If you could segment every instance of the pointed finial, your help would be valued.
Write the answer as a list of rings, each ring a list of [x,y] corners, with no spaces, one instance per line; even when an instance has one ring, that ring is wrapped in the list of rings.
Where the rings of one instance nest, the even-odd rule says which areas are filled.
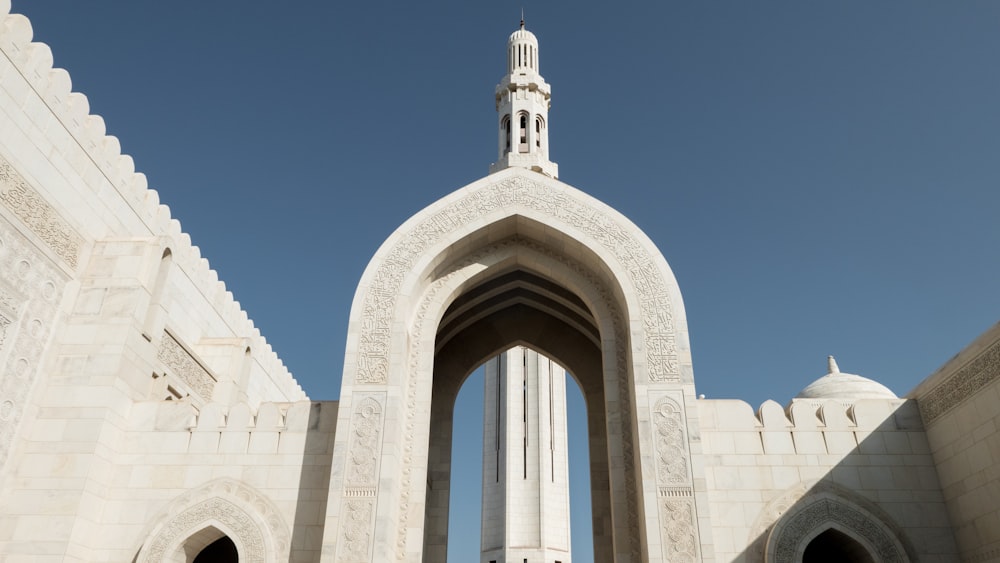
[[[524,30],[525,25],[524,14],[524,9],[522,6],[521,11],[520,29]]]
[[[840,373],[839,367],[833,355],[829,355],[828,358],[828,374]]]

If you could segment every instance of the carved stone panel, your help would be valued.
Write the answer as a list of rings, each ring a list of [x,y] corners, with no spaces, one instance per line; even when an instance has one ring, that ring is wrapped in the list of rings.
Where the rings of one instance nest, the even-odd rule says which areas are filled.
[[[73,269],[77,267],[82,238],[36,190],[30,186],[5,158],[0,155],[0,202],[17,217],[57,255]]]
[[[694,529],[695,515],[694,501],[689,491],[676,491],[672,494],[662,489],[659,501],[661,532],[661,539],[664,555],[664,560],[673,563],[693,563],[698,560],[698,546],[697,535]]]
[[[355,395],[357,401],[351,419],[341,512],[341,536],[343,543],[339,549],[338,561],[350,563],[371,561],[371,549],[374,531],[375,500],[377,496],[378,473],[384,417],[384,395],[379,394]]]
[[[0,213],[0,468],[5,465],[30,392],[38,376],[38,366],[43,361],[46,342],[57,319],[58,303],[67,279],[66,275],[47,258],[13,223],[9,222]]]
[[[699,538],[691,474],[690,455],[687,439],[685,418],[680,401],[665,396],[656,401],[651,410],[651,420],[655,463],[661,542],[664,560],[685,562],[698,560]]]
[[[211,401],[216,379],[170,332],[164,331],[157,356],[167,370],[185,384],[205,401]]]
[[[919,398],[918,402],[923,419],[926,424],[930,424],[941,415],[956,405],[962,402],[1000,377],[1000,340],[960,369],[953,375],[924,396]]]

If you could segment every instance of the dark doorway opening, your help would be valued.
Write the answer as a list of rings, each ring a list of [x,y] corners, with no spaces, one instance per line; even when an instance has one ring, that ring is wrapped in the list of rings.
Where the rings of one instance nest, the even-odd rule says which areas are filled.
[[[237,547],[229,537],[225,536],[206,546],[195,558],[193,563],[238,563],[239,560]]]
[[[858,542],[846,534],[831,528],[816,536],[807,546],[803,555],[803,563],[876,563],[869,552]]]

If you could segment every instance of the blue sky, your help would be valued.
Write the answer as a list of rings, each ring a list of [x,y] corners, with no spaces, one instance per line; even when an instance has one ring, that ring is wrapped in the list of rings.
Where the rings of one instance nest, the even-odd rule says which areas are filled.
[[[903,1],[763,2],[721,0],[709,2],[527,2],[527,26],[539,37],[541,72],[553,88],[549,144],[564,181],[600,199],[630,217],[658,245],[678,277],[689,320],[697,390],[711,398],[741,398],[756,406],[769,397],[783,403],[825,371],[825,356],[835,354],[842,370],[875,378],[903,395],[999,318],[1000,211],[1000,3]],[[520,17],[520,2],[163,2],[115,0],[13,0],[13,10],[31,17],[37,41],[44,41],[121,143],[313,399],[335,399],[339,392],[347,319],[356,283],[375,248],[404,220],[432,201],[484,175],[496,155],[493,89],[504,73],[504,44]],[[458,438],[467,474],[478,478],[478,447],[469,436]],[[471,526],[454,549],[464,559],[478,552],[478,526]],[[461,403],[474,411],[478,391],[468,388]]]

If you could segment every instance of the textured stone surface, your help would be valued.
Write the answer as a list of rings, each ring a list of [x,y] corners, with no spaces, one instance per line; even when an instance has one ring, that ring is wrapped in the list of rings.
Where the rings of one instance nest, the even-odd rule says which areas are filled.
[[[0,368],[0,557],[5,561],[160,561],[228,534],[246,561],[418,561],[444,559],[452,419],[440,397],[453,397],[467,370],[512,344],[529,343],[573,371],[592,409],[589,432],[597,561],[793,561],[822,530],[837,529],[881,561],[992,561],[1000,554],[1000,326],[991,329],[901,400],[863,380],[833,377],[785,408],[770,400],[755,411],[740,401],[697,401],[681,295],[672,273],[653,243],[624,216],[556,179],[544,133],[539,150],[505,160],[502,128],[499,171],[434,203],[400,227],[380,248],[362,279],[351,317],[342,402],[311,403],[141,174],[61,70],[51,68],[52,53],[31,40],[30,24],[0,0]],[[498,119],[520,107],[543,119],[547,89],[500,91]],[[498,310],[472,292],[515,274]],[[508,47],[537,46],[533,37],[521,34]],[[462,298],[475,300],[467,310],[448,312]]]

